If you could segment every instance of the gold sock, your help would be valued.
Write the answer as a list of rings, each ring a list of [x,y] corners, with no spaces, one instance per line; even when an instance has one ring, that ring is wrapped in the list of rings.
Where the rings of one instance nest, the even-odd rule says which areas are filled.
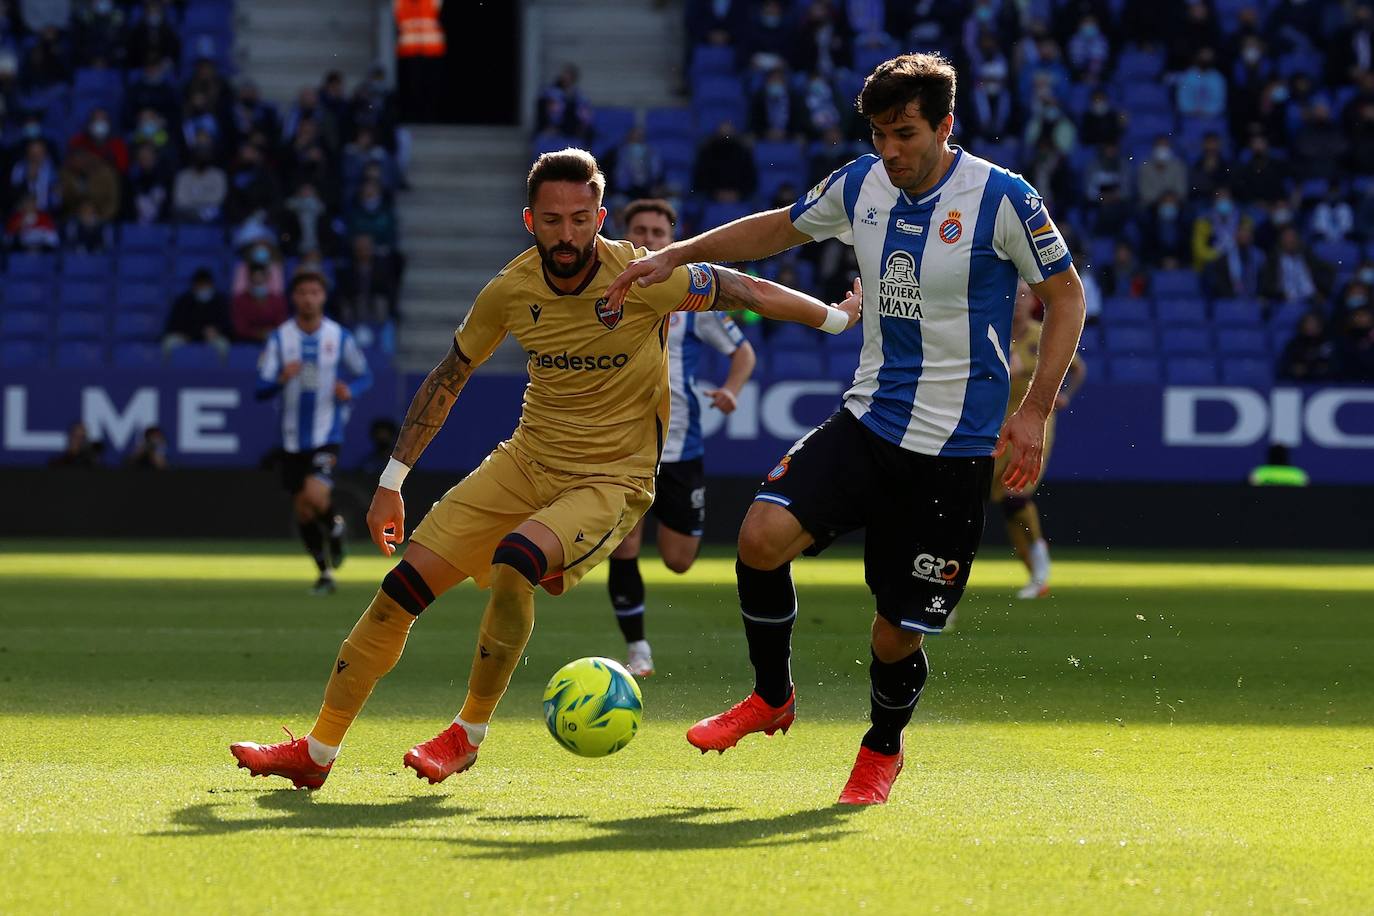
[[[534,617],[533,586],[524,575],[502,563],[493,568],[490,598],[482,620],[465,700],[459,716],[466,722],[474,725],[487,723],[507,687],[532,632]]]
[[[410,629],[416,618],[380,590],[342,645],[327,686],[322,707],[310,735],[326,745],[339,746],[346,732],[363,707],[379,679],[392,669],[401,656]]]
[[[1011,544],[1017,556],[1029,571],[1031,564],[1029,550],[1033,540],[1030,535],[1030,529],[1027,522],[1028,506],[1023,506],[1020,510],[1006,518],[1006,530]]]

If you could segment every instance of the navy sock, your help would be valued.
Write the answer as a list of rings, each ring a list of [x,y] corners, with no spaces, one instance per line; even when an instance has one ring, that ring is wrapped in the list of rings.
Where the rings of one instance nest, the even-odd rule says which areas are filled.
[[[737,559],[736,567],[738,592],[751,663],[755,671],[755,692],[771,706],[778,707],[785,703],[792,692],[790,672],[790,640],[797,609],[796,596],[790,573],[790,562],[770,571],[754,569]]]
[[[644,614],[645,590],[637,558],[619,559],[612,557],[609,561],[608,589],[618,624],[627,643],[644,640]]]
[[[896,754],[901,748],[901,733],[911,718],[929,673],[928,660],[923,647],[907,657],[891,663],[881,662],[874,653],[870,669],[871,693],[871,726],[860,743],[871,750],[887,755]]]

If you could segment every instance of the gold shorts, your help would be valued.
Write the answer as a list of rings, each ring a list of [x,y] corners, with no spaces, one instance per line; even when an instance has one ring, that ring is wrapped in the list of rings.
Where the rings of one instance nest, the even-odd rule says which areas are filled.
[[[546,467],[504,441],[471,473],[434,504],[410,537],[413,542],[424,546],[472,578],[481,588],[489,587],[492,556],[501,539],[528,519],[539,522],[555,533],[563,546],[563,570],[550,569],[543,585],[553,595],[568,590],[614,550],[648,510],[654,499],[653,476],[639,477],[574,473]]]
[[[1055,417],[1052,413],[1046,425],[1045,438],[1042,453],[1042,459],[1038,477],[1018,495],[1025,498],[1033,495],[1045,473],[1053,446],[1055,429]],[[990,498],[994,502],[1000,503],[1007,495],[1001,482],[1012,457],[1010,448],[995,460]]]

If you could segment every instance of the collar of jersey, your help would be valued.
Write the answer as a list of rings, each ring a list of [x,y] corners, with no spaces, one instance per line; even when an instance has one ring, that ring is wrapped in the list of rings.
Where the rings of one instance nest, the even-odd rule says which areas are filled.
[[[541,259],[541,274],[548,288],[555,294],[559,296],[574,296],[582,294],[591,283],[599,271],[601,264],[599,256],[599,239],[594,248],[592,266],[587,275],[577,288],[568,292],[560,290],[551,282],[546,268]]]
[[[923,194],[919,200],[914,200],[906,191],[898,189],[902,199],[905,203],[919,207],[933,202],[942,188],[956,172],[962,160],[963,151],[961,147],[956,145],[950,145],[955,154],[955,159],[937,184]]]

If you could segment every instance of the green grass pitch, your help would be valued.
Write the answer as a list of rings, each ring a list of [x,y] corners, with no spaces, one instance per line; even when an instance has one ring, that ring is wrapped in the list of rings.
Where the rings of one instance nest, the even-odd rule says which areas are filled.
[[[1374,895],[1374,566],[1361,555],[1064,552],[1057,558],[1055,598],[1029,604],[1009,598],[1022,572],[991,548],[978,563],[955,632],[928,640],[933,673],[907,738],[907,766],[887,806],[855,811],[833,807],[865,726],[870,602],[854,555],[797,563],[801,612],[793,649],[800,719],[787,737],[753,736],[723,757],[698,755],[682,738],[688,724],[745,696],[750,682],[729,557],[714,552],[682,579],[645,560],[657,674],[644,682],[645,728],[624,752],[589,761],[562,751],[544,731],[538,700],[547,677],[571,657],[621,653],[600,571],[563,599],[539,598],[536,633],[474,769],[433,788],[400,767],[404,750],[441,729],[460,705],[483,595],[465,586],[433,606],[414,629],[404,659],[371,699],[325,789],[311,795],[236,770],[225,746],[232,740],[277,740],[281,725],[309,729],[335,650],[388,567],[380,558],[354,555],[333,598],[307,598],[310,567],[294,546],[0,542],[0,912],[742,912],[1371,912]]]

